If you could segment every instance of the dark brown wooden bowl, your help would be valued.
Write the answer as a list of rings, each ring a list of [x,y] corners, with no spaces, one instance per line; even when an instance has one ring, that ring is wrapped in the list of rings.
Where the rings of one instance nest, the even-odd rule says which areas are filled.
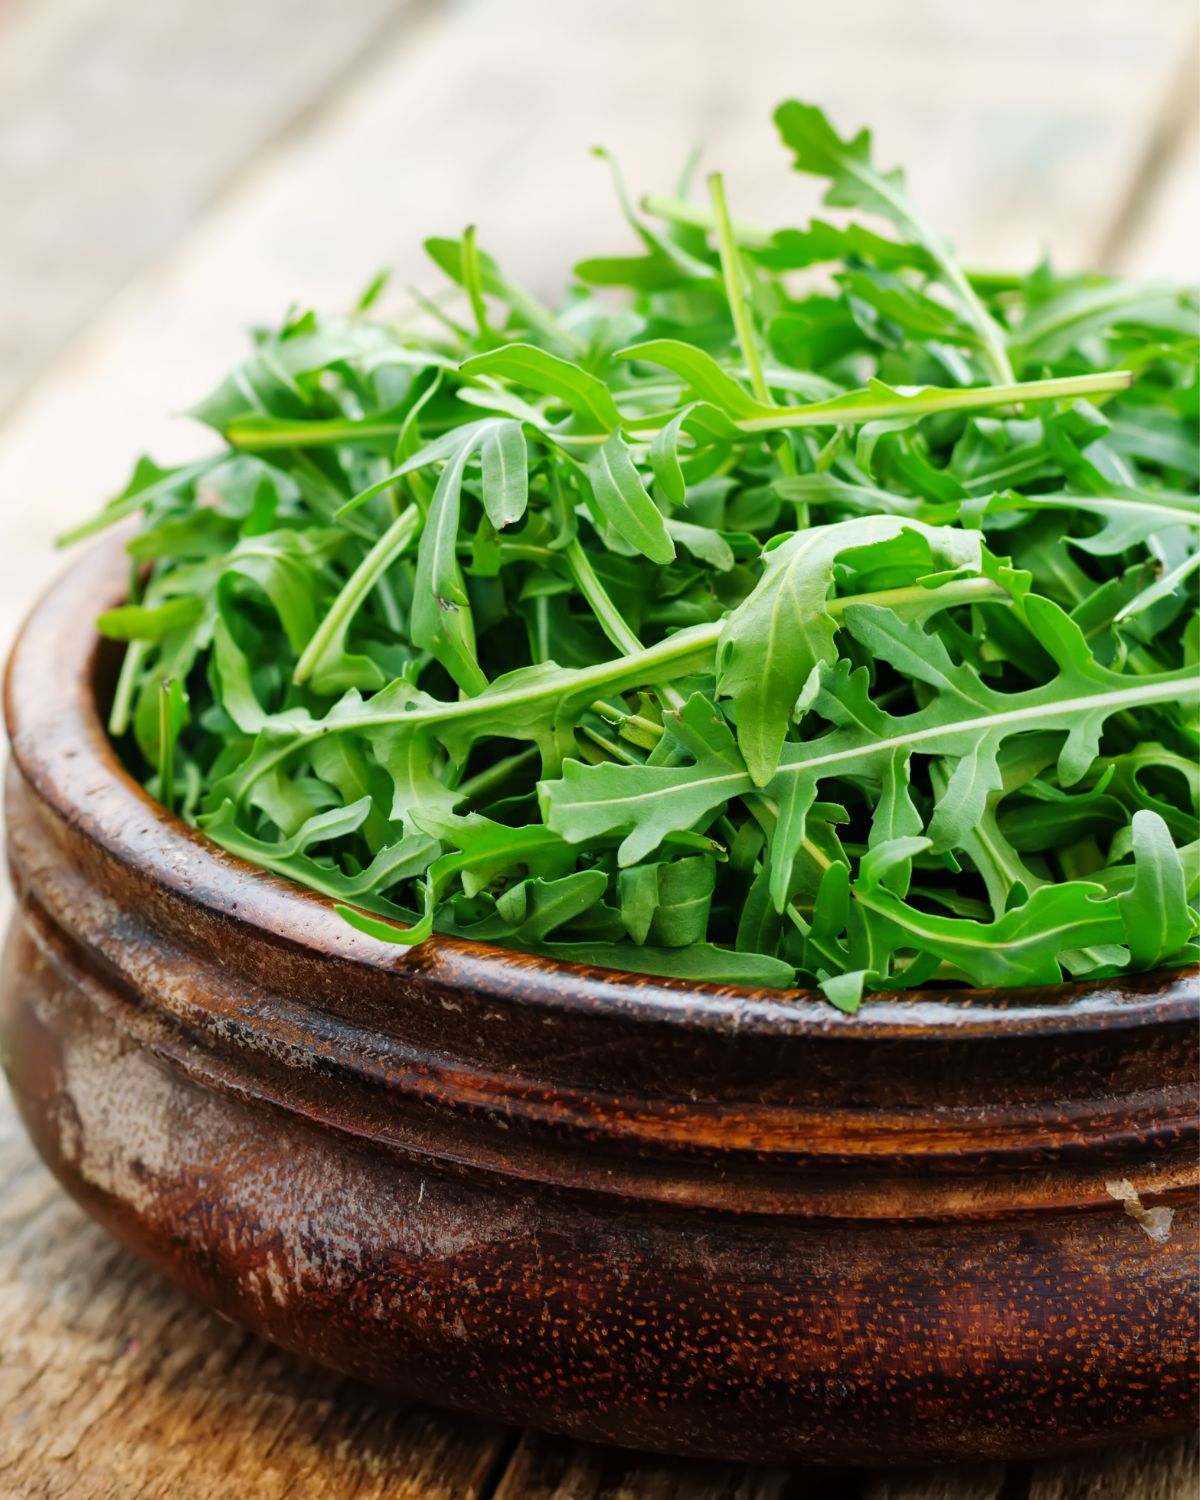
[[[591,1438],[693,1455],[873,1463],[1052,1453],[1114,1437],[1162,1434],[1192,1421],[1196,1394],[1196,972],[1037,990],[875,996],[851,1019],[810,995],[707,987],[555,964],[481,945],[439,939],[407,953],[350,930],[322,900],[229,856],[154,805],[119,765],[96,712],[100,655],[91,620],[121,593],[122,557],[111,543],[80,561],[32,615],[8,668],[9,856],[20,904],[3,963],[3,1059],[34,1143],[71,1193],[140,1256],[231,1318],[316,1361],[438,1402]]]

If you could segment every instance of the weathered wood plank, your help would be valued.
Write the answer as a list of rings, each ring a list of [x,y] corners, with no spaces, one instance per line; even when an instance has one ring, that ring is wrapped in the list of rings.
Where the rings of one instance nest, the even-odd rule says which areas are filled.
[[[1138,174],[1124,202],[1119,205],[1100,255],[1123,274],[1146,279],[1175,274],[1194,281],[1199,263],[1196,250],[1200,237],[1200,26],[1180,53],[1175,76],[1163,93]]]
[[[1074,1460],[1038,1465],[1031,1479],[1027,1500],[1193,1500],[1200,1491],[1200,1467],[1195,1436],[1180,1438],[1171,1443],[1122,1445]]]
[[[785,1500],[786,1495],[804,1496],[803,1481],[783,1470],[746,1468],[742,1466],[663,1459],[571,1442],[528,1432],[521,1439],[495,1489],[493,1500]]]
[[[518,1443],[505,1470],[498,1480],[492,1500],[595,1500],[603,1494],[611,1458],[607,1465],[605,1451],[592,1445],[578,1444],[533,1433],[524,1433]]]
[[[1018,1500],[1005,1489],[1007,1471],[1003,1464],[977,1465],[871,1477],[864,1487],[860,1500],[1003,1500]]]
[[[409,8],[402,0],[254,0],[180,0],[169,5],[141,0],[19,0],[0,7],[0,203],[5,204],[0,252],[0,410],[17,398],[29,381],[134,272],[169,248],[254,154],[300,119]]]

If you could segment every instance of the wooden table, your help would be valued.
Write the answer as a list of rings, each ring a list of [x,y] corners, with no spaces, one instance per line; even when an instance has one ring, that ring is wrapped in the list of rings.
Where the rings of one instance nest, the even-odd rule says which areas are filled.
[[[281,313],[291,298],[345,306],[383,260],[428,287],[419,241],[472,223],[517,276],[552,295],[572,258],[628,239],[589,146],[600,139],[618,150],[638,191],[668,187],[694,139],[706,136],[739,212],[772,220],[802,217],[815,201],[810,185],[789,177],[767,121],[772,103],[791,93],[822,99],[844,126],[873,122],[882,158],[907,162],[918,197],[975,262],[1029,261],[1047,244],[1060,262],[1153,274],[1193,274],[1197,162],[1192,0],[1010,0],[1003,6],[964,5],[961,0],[809,0],[801,7],[770,0],[572,0],[457,0],[172,0],[0,0],[0,647],[54,562],[48,539],[121,483],[132,456],[148,449],[165,461],[190,457],[205,440],[175,417],[239,356],[242,325]],[[1196,1492],[1196,1447],[1186,1442],[1118,1448],[1078,1461],[897,1476],[748,1470],[673,1462],[568,1443],[386,1400],[274,1351],[188,1301],[110,1242],[65,1198],[32,1154],[0,1088],[0,1498],[232,1496],[679,1500],[857,1500],[1189,1500]]]

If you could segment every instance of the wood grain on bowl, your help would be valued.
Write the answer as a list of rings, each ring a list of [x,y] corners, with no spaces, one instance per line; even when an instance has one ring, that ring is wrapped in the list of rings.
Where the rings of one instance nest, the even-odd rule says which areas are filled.
[[[121,591],[120,547],[109,543],[79,562],[30,618],[8,672],[10,861],[20,903],[3,964],[4,1062],[32,1139],[71,1193],[140,1255],[231,1318],[340,1370],[438,1402],[596,1439],[692,1454],[860,1462],[1033,1455],[1186,1427],[1196,1404],[1196,972],[1028,991],[931,991],[874,997],[851,1019],[812,995],[745,991],[589,970],[447,939],[400,951],[348,928],[323,900],[234,859],[156,807],[117,763],[96,708],[106,669],[89,621]]]

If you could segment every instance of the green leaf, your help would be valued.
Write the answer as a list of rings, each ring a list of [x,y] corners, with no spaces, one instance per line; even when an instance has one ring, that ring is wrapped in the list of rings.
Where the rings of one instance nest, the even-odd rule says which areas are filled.
[[[462,376],[469,379],[486,377],[507,379],[551,397],[572,411],[580,434],[609,434],[620,425],[621,418],[611,395],[604,383],[575,364],[528,344],[514,343],[467,359],[461,367]]]
[[[844,973],[825,977],[821,982],[821,989],[825,996],[834,1007],[846,1014],[855,1015],[861,1004],[865,981],[868,976],[868,971],[854,970]]]
[[[1157,492],[1145,493],[1129,492],[1110,495],[1086,495],[1063,493],[1024,495],[1012,491],[990,497],[979,512],[985,524],[988,518],[1041,510],[1073,512],[1080,516],[1093,518],[1102,525],[1097,533],[1072,536],[1070,545],[1096,556],[1113,556],[1153,537],[1166,528],[1177,525],[1200,530],[1200,502],[1196,497]]]
[[[398,479],[437,462],[450,459],[463,452],[470,453],[480,446],[485,439],[501,423],[499,418],[487,417],[454,428],[407,455],[383,477],[356,493],[340,507],[336,514],[340,519],[393,487]],[[406,425],[400,430],[399,441],[401,447],[407,447],[411,429]]]
[[[334,909],[350,926],[363,933],[380,941],[401,946],[414,946],[429,939],[433,931],[433,914],[430,909],[425,910],[419,920],[403,927],[396,922],[381,920],[365,911],[339,903]]]
[[[334,899],[354,902],[381,915],[403,916],[399,908],[382,899],[381,894],[405,880],[423,874],[438,851],[436,842],[422,835],[412,835],[381,849],[365,869],[350,877],[331,863],[315,861],[307,852],[315,845],[346,838],[360,828],[370,811],[369,798],[353,804],[310,817],[290,838],[273,843],[255,836],[239,826],[234,805],[226,800],[217,811],[200,820],[205,833],[229,852]]]
[[[126,488],[117,496],[94,518],[63,533],[57,539],[58,546],[69,546],[94,535],[132,514],[161,500],[182,497],[190,491],[197,480],[217,466],[221,459],[214,457],[171,469],[161,469],[147,457],[141,457]]]
[[[424,815],[416,819],[423,830],[455,841],[459,847],[443,855],[430,868],[430,879],[435,895],[440,895],[459,881],[468,895],[473,895],[501,877],[509,877],[514,870],[523,869],[537,875],[558,877],[570,863],[570,856],[561,839],[550,830],[539,826],[511,827],[474,815],[466,819]]]
[[[785,229],[775,232],[767,244],[749,247],[750,256],[760,264],[776,271],[798,270],[816,264],[840,261],[869,263],[882,270],[909,268],[925,271],[933,270],[933,261],[921,246],[893,240],[879,235],[859,224],[853,223],[840,227],[814,218],[805,229]]]
[[[625,360],[636,360],[657,365],[672,371],[700,398],[719,408],[735,419],[768,416],[771,410],[748,393],[704,351],[678,340],[659,339],[628,347],[617,352],[615,358]]]
[[[654,475],[671,505],[678,508],[686,502],[686,482],[679,458],[679,446],[684,423],[691,409],[685,407],[655,434],[650,447],[649,458]]]
[[[769,890],[775,912],[785,912],[793,894],[793,876],[796,860],[806,839],[808,816],[816,797],[818,786],[816,781],[793,778],[783,784],[776,799],[777,820],[770,838],[766,867],[769,878]]]
[[[885,516],[847,521],[799,533],[767,553],[763,575],[757,587],[729,617],[723,629],[718,650],[718,692],[735,701],[738,742],[755,783],[763,787],[775,773],[784,739],[802,689],[817,664],[835,659],[835,621],[825,607],[837,562],[842,553],[888,540],[910,530],[926,542],[927,572],[933,572],[938,564],[979,572],[982,565],[979,534],[925,526]]]
[[[913,340],[936,340],[973,345],[978,343],[978,334],[965,323],[957,312],[894,277],[883,277],[863,271],[842,272],[838,279],[851,299],[869,306],[883,319]]]
[[[1115,899],[1106,898],[1100,886],[1083,882],[1069,882],[1037,889],[1023,905],[992,922],[938,916],[919,911],[878,885],[868,888],[853,887],[854,900],[881,921],[884,940],[889,947],[913,947],[930,951],[978,985],[1054,984],[1062,980],[1061,956],[1070,950],[1123,940],[1124,924]]]
[[[383,685],[383,675],[379,667],[367,658],[351,656],[346,648],[346,635],[369,596],[380,584],[387,573],[408,550],[422,528],[418,508],[413,504],[401,512],[359,563],[312,632],[300,654],[293,673],[293,682],[302,683],[311,678],[317,691],[335,691],[352,687],[376,688]]]
[[[749,791],[751,784],[729,730],[713,705],[700,694],[693,695],[676,717],[669,731],[683,751],[694,756],[693,766],[655,765],[599,765],[587,767],[570,759],[564,764],[561,779],[540,784],[539,797],[546,825],[572,844],[623,835],[617,858],[622,865],[635,865],[655,850],[668,834],[694,828],[740,788]]]
[[[477,660],[473,618],[457,553],[461,488],[465,468],[475,446],[472,439],[464,442],[443,468],[429,508],[418,550],[410,632],[414,643],[433,652],[464,692],[475,695],[488,684]]]
[[[1012,372],[1002,331],[951,256],[945,240],[926,226],[909,199],[901,171],[879,171],[871,160],[871,132],[862,130],[853,138],[841,139],[818,107],[791,100],[779,106],[774,117],[783,142],[795,153],[793,165],[799,171],[827,178],[830,185],[823,200],[831,206],[864,208],[888,219],[925,250],[959,303],[965,320],[975,329],[994,378],[1002,383],[1012,379]]]
[[[675,548],[663,517],[646,490],[625,442],[618,433],[613,433],[603,444],[594,448],[586,466],[586,474],[599,516],[629,545],[655,563],[666,564],[675,557]]]
[[[830,183],[825,202],[841,207],[862,207],[909,227],[903,174],[897,169],[887,172],[877,172],[871,161],[871,132],[864,129],[852,138],[840,138],[819,107],[793,100],[779,106],[775,114],[775,123],[785,144],[795,153],[794,168],[799,171],[827,178]]]
[[[1174,955],[1196,931],[1196,916],[1187,903],[1183,866],[1166,824],[1153,810],[1141,809],[1133,814],[1131,825],[1135,867],[1134,880],[1129,890],[1116,898],[1125,922],[1125,937],[1135,969],[1152,969]]]
[[[302,652],[316,629],[316,583],[325,564],[342,549],[343,535],[326,527],[301,530],[282,530],[242,537],[224,561],[219,586],[224,594],[232,587],[250,585],[265,596],[278,617],[292,652]]]
[[[485,511],[493,526],[499,531],[521,520],[528,504],[528,456],[525,438],[520,422],[513,421],[499,424],[487,432],[481,445],[482,497]]]
[[[845,611],[846,626],[872,654],[934,687],[936,693],[924,708],[895,719],[865,698],[862,675],[823,671],[813,707],[838,727],[805,743],[788,745],[766,793],[778,798],[793,779],[876,776],[898,750],[948,757],[952,763],[990,762],[995,745],[1011,734],[1056,728],[1065,734],[1059,756],[1060,773],[1068,785],[1092,763],[1104,721],[1122,708],[1177,701],[1182,693],[1197,694],[1190,670],[1142,678],[1110,672],[1092,661],[1076,628],[1047,601],[1032,601],[1048,635],[1052,624],[1058,635],[1052,644],[1061,669],[1053,682],[1022,693],[1000,693],[983,685],[970,668],[955,666],[935,636],[877,606],[855,605]],[[573,843],[621,834],[620,862],[635,863],[654,850],[668,833],[696,827],[724,802],[744,796],[755,787],[723,722],[700,695],[692,697],[671,732],[695,759],[691,765],[590,766],[567,762],[561,781],[544,783],[538,790],[546,823]],[[971,781],[976,797],[989,783],[981,771]],[[961,804],[952,810],[962,820]]]
[[[590,942],[563,942],[543,945],[536,950],[558,960],[601,968],[625,970],[701,984],[761,986],[784,988],[794,985],[795,969],[786,962],[765,954],[735,951],[709,943],[698,943],[686,948],[658,949],[633,945]]]
[[[1186,294],[1178,287],[1167,284],[1127,284],[1107,280],[1099,284],[1070,286],[1032,309],[1013,331],[1013,343],[1017,358],[1025,362],[1058,360],[1083,338],[1116,325],[1132,322],[1184,332],[1195,332],[1196,309],[1188,310]]]
[[[871,854],[875,854],[878,869],[878,849],[902,850],[907,846],[909,852],[890,862],[880,879],[899,896],[906,896],[911,875],[910,855],[914,852],[911,841],[923,835],[923,819],[912,798],[910,757],[904,747],[897,747],[880,771],[881,788],[868,839],[868,854],[864,856],[860,867],[865,874]],[[944,793],[938,804],[939,815],[945,802]]]
[[[775,955],[780,947],[784,926],[782,918],[776,911],[770,896],[768,871],[761,867],[750,885],[738,922],[736,934],[736,945],[739,950],[755,951]]]
[[[608,883],[608,876],[601,870],[583,870],[551,880],[537,878],[525,881],[502,893],[496,900],[497,911],[502,921],[511,925],[512,935],[520,942],[534,944],[544,942],[550,933],[562,926],[576,920],[589,910],[604,896]]]
[[[530,294],[502,273],[493,258],[479,249],[476,253],[479,278],[483,290],[507,304],[519,320],[530,329],[538,332],[553,345],[568,352],[575,352],[577,345],[555,316]],[[449,276],[461,285],[465,284],[461,241],[436,237],[425,240],[424,248],[434,262]]]
[[[703,940],[707,929],[715,882],[715,863],[710,857],[696,856],[620,870],[618,885],[621,916],[631,939],[637,943],[678,949]]]
[[[735,565],[735,555],[728,541],[716,531],[684,521],[670,518],[666,521],[666,529],[672,540],[683,547],[696,558],[721,573],[729,572]]]
[[[159,641],[164,635],[173,630],[186,627],[198,619],[205,610],[204,600],[197,596],[183,596],[169,599],[158,605],[124,605],[103,612],[96,620],[97,630],[107,638],[117,640]]]

